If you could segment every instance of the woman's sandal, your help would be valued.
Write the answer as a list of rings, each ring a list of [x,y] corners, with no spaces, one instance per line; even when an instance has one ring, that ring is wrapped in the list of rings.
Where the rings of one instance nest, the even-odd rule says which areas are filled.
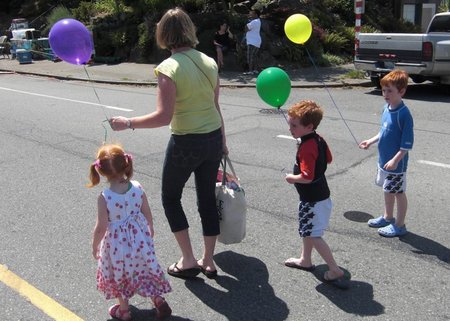
[[[172,310],[168,304],[163,297],[159,296],[157,296],[153,301],[154,304],[156,309],[156,317],[159,319],[164,319],[172,315]]]
[[[111,317],[121,321],[128,321],[132,319],[131,314],[129,310],[120,310],[120,306],[121,305],[117,304],[110,307],[108,312]]]
[[[195,278],[201,271],[200,267],[194,267],[190,268],[182,269],[177,266],[177,263],[173,264],[167,268],[167,273],[172,276],[175,277],[184,279],[188,279]]]
[[[200,266],[201,271],[207,278],[211,279],[215,279],[218,275],[218,274],[217,270],[206,270],[205,268],[201,267]]]

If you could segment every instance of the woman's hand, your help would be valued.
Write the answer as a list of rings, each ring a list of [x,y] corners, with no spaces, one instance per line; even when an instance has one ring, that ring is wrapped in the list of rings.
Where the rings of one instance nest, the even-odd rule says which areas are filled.
[[[96,260],[100,259],[100,255],[98,253],[98,247],[93,247],[92,254],[95,260],[96,258]]]
[[[228,148],[226,144],[224,144],[223,147],[223,153],[224,155],[228,155],[229,153],[229,152]]]
[[[153,224],[149,224],[148,226],[150,235],[153,239],[154,237],[154,229]]]
[[[127,122],[128,124],[128,118],[122,116],[118,116],[116,117],[111,117],[109,120],[110,125],[113,131],[120,131],[128,129]]]

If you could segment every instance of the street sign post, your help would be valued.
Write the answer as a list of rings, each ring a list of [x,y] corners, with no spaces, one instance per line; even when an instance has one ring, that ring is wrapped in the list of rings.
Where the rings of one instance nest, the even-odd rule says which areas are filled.
[[[357,46],[358,48],[359,35],[361,28],[361,19],[363,12],[364,14],[365,6],[365,0],[356,0],[354,1],[355,15],[355,52],[354,52],[356,55]]]

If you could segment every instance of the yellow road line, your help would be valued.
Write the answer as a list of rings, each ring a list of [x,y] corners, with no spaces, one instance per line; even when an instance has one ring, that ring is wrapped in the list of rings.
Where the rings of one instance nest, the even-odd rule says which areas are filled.
[[[9,270],[6,266],[0,264],[0,281],[26,298],[35,306],[40,309],[49,316],[55,320],[60,321],[84,321],[82,319],[39,290],[34,287]]]

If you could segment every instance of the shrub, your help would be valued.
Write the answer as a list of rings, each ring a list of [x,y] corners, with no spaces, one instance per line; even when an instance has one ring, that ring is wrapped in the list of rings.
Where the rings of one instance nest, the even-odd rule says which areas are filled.
[[[82,1],[77,8],[72,9],[72,14],[74,15],[75,19],[80,20],[78,21],[86,23],[90,23],[90,19],[98,14],[93,3],[92,2],[88,2]]]
[[[348,39],[339,33],[332,32],[325,35],[323,39],[323,45],[325,52],[328,52],[332,54],[337,54],[341,53],[348,43]]]
[[[375,27],[368,25],[363,25],[361,28],[361,32],[364,33],[378,33],[382,32],[380,30],[375,28]]]
[[[96,13],[101,15],[105,15],[118,14],[122,12],[129,11],[129,9],[124,5],[122,1],[108,0],[100,0],[94,2],[93,6]]]
[[[322,60],[320,60],[320,65],[325,66],[335,66],[344,64],[348,62],[346,58],[342,56],[335,55],[328,53],[326,53],[322,55]]]
[[[53,25],[57,22],[62,19],[69,18],[73,18],[71,11],[64,6],[56,6],[47,17],[46,20],[46,25],[42,30],[42,34],[47,36],[49,32]]]
[[[290,62],[296,62],[302,64],[302,65],[306,63],[308,59],[306,51],[299,45],[293,43],[289,41],[285,41],[282,46],[283,58]]]
[[[157,12],[161,14],[166,10],[173,7],[177,6],[182,8],[189,13],[194,12],[200,12],[204,9],[205,1],[203,0],[123,0],[124,4],[132,7],[138,13],[144,14],[151,12]]]
[[[138,33],[138,41],[137,45],[135,49],[138,52],[136,53],[137,57],[136,58],[137,62],[148,62],[152,53],[152,49],[154,40],[149,31],[149,29],[146,24],[147,23],[142,23],[137,26]]]

